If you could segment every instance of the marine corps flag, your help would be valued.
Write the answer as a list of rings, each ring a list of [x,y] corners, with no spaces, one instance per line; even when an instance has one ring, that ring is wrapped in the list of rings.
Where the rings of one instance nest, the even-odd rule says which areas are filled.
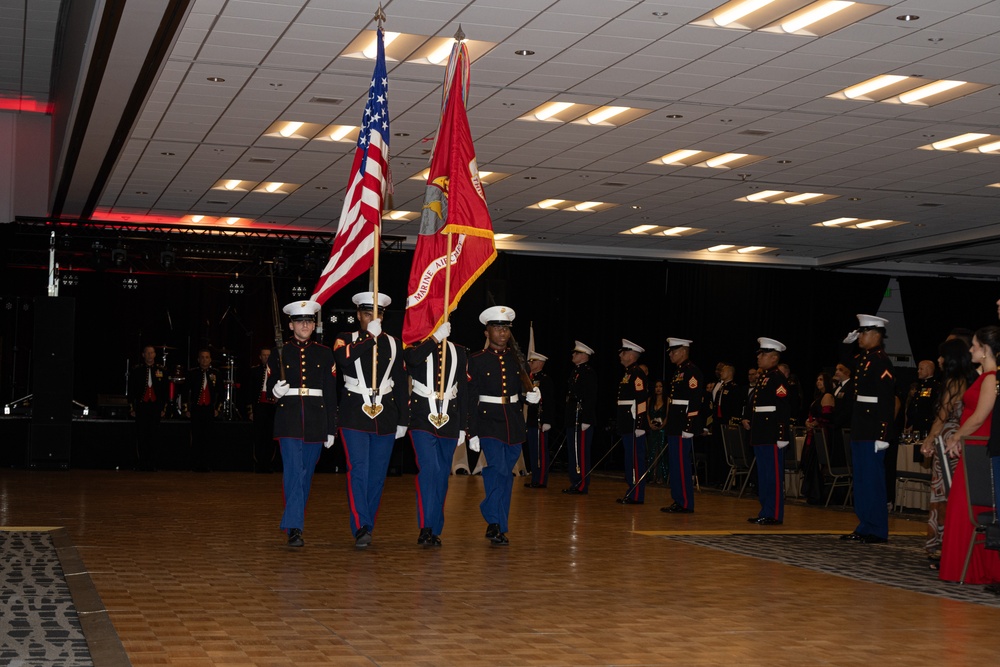
[[[410,345],[425,339],[446,319],[445,304],[447,299],[449,313],[455,309],[460,298],[496,257],[492,225],[481,182],[465,106],[469,88],[469,55],[465,44],[457,40],[451,55],[445,80],[442,118],[435,142],[426,188],[419,233],[410,274],[402,338],[405,344]]]

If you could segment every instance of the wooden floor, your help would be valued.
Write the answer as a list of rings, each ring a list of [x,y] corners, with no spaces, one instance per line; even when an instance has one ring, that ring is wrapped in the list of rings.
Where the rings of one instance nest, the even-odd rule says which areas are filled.
[[[1000,609],[951,601],[672,541],[656,535],[661,531],[746,530],[745,517],[757,513],[757,501],[707,491],[698,495],[696,515],[666,515],[657,510],[669,501],[666,489],[649,488],[646,506],[620,506],[613,501],[625,486],[612,479],[595,479],[588,497],[559,494],[561,478],[544,490],[527,489],[515,479],[509,548],[490,547],[478,508],[483,486],[479,477],[452,477],[441,549],[418,547],[412,476],[389,478],[371,549],[356,551],[349,533],[343,475],[318,475],[313,483],[303,549],[289,549],[277,528],[283,499],[279,475],[0,470],[0,526],[64,526],[97,587],[132,664],[189,666],[428,665],[492,666],[497,665],[995,665]],[[790,505],[783,530],[850,531],[856,524],[852,513]],[[893,518],[891,531],[920,532],[922,524]],[[845,548],[878,548],[845,543]]]

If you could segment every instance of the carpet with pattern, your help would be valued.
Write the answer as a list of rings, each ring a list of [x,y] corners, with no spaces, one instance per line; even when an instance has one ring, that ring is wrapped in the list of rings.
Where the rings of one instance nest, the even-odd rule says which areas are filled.
[[[966,602],[1000,607],[1000,597],[984,590],[983,586],[959,584],[939,581],[936,571],[930,570],[924,547],[925,538],[921,536],[891,536],[889,544],[868,545],[841,542],[839,535],[823,534],[783,534],[771,535],[749,534],[688,534],[684,535],[664,536],[669,539],[736,554],[773,561],[861,581],[881,584],[910,591]]]

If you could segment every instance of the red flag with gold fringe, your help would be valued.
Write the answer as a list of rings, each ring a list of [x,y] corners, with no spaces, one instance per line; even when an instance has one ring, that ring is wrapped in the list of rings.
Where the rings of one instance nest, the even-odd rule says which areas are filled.
[[[453,49],[446,76],[442,119],[436,137],[426,188],[419,233],[409,280],[402,338],[405,344],[413,344],[427,338],[445,319],[445,286],[450,244],[450,285],[448,291],[448,313],[456,308],[461,297],[496,257],[491,220],[481,182],[466,111],[470,69],[467,47],[459,40]]]

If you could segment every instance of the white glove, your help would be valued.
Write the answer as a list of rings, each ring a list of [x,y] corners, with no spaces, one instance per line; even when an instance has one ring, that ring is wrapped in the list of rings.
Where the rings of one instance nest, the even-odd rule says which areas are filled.
[[[583,422],[580,426],[582,431],[586,431],[590,428],[590,424],[584,423]]]
[[[375,337],[379,336],[382,331],[381,319],[375,318],[368,323],[366,331],[371,335]]]
[[[456,447],[457,445],[457,447],[462,445],[464,440],[465,440],[466,434],[464,430],[460,430],[458,436]]]
[[[525,400],[530,404],[538,404],[541,399],[541,394],[538,388],[536,387],[530,391],[525,394]]]
[[[408,427],[404,425],[397,425],[395,435],[395,439],[399,439],[403,437],[406,433]]]
[[[782,449],[788,445],[790,441],[777,441],[777,447],[778,449]]]
[[[272,389],[272,393],[275,397],[280,399],[284,396],[290,391],[290,387],[286,380],[279,380]]]
[[[480,452],[480,441],[478,436],[472,436],[468,441],[468,447],[471,451],[476,452]]]
[[[551,424],[542,424],[542,425],[541,429],[543,433],[548,432],[551,428]]]
[[[875,442],[875,452],[881,451],[886,449],[889,447],[889,443],[885,441],[877,440]]]
[[[683,438],[692,438],[694,437],[693,433],[691,433],[686,431],[682,431],[681,436]]]
[[[858,330],[853,330],[844,338],[843,343],[847,344],[854,343],[858,339],[859,335]]]
[[[645,435],[646,431],[641,429],[638,429],[634,431],[636,437],[640,437]]]
[[[450,336],[451,330],[451,326],[450,322],[444,322],[435,330],[433,334],[433,338],[439,343]]]
[[[328,436],[324,445],[325,448],[328,449],[332,447],[334,443],[335,439],[335,435],[332,434],[328,435]]]

